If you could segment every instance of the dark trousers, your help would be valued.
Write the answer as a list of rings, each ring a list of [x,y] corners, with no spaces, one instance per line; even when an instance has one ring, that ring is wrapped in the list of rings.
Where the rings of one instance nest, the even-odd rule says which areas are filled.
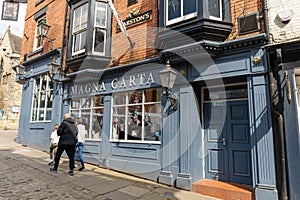
[[[75,149],[75,145],[58,145],[58,146],[55,158],[54,168],[57,169],[58,167],[60,158],[64,150],[65,152],[66,150],[67,155],[69,159],[69,169],[72,170],[74,169],[74,164],[75,166],[74,159]]]

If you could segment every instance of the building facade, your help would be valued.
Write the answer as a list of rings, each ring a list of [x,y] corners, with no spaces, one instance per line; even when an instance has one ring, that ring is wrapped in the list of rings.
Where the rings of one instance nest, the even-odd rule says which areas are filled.
[[[21,44],[22,40],[21,38],[11,33],[10,27],[8,27],[5,33],[1,44],[0,45],[0,117],[0,129],[18,129],[19,116],[20,112],[21,99],[20,98],[22,91],[21,86],[15,82],[16,77],[16,73],[13,71],[12,67],[18,64],[20,59]]]
[[[297,186],[299,183],[299,174],[297,168],[299,165],[300,155],[299,146],[300,142],[299,121],[299,94],[298,90],[299,86],[299,51],[300,53],[299,44],[300,40],[299,27],[300,16],[296,10],[299,9],[299,5],[294,1],[279,1],[267,0],[266,3],[268,12],[267,13],[267,32],[269,40],[266,48],[268,51],[270,62],[271,76],[271,85],[273,86],[271,90],[273,120],[275,125],[277,125],[275,136],[276,145],[275,147],[277,158],[276,157],[277,168],[279,176],[277,177],[283,192],[280,195],[280,199],[300,199],[300,193]]]
[[[128,173],[184,189],[197,191],[196,183],[202,180],[217,180],[228,183],[241,184],[249,186],[256,199],[277,199],[276,179],[272,122],[271,117],[269,89],[269,71],[265,46],[268,42],[264,27],[263,1],[249,2],[243,5],[236,1],[227,2],[219,1],[190,1],[176,0],[142,1],[122,0],[114,2],[103,0],[70,0],[66,7],[49,4],[45,1],[37,5],[28,2],[27,23],[34,27],[38,23],[37,19],[45,14],[48,24],[52,27],[51,17],[57,19],[53,14],[63,16],[63,12],[68,14],[61,22],[62,28],[57,30],[54,37],[62,37],[53,41],[64,41],[47,50],[45,42],[42,47],[43,54],[28,53],[33,47],[33,41],[23,41],[23,53],[28,59],[22,63],[26,68],[27,73],[18,77],[24,83],[21,114],[24,128],[19,133],[20,142],[32,146],[48,150],[48,140],[52,124],[60,122],[64,113],[70,112],[73,118],[82,118],[87,130],[84,154],[86,161],[101,166]],[[57,79],[48,78],[47,65],[52,64],[54,56],[63,68],[64,76]],[[165,69],[171,70],[176,77],[174,86],[163,87]],[[114,20],[119,17],[128,31]],[[118,17],[113,11],[118,10]]]

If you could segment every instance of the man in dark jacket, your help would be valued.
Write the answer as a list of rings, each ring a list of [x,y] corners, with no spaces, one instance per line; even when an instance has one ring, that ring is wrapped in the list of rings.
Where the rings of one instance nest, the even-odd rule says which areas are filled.
[[[52,172],[57,172],[57,170],[59,163],[60,158],[64,150],[66,152],[69,159],[69,175],[73,175],[75,173],[73,172],[74,166],[74,161],[75,147],[77,140],[77,136],[78,132],[76,127],[75,122],[70,116],[68,113],[64,115],[64,119],[62,123],[60,125],[57,132],[58,136],[60,136],[60,140],[59,138],[57,153],[56,152],[54,167],[49,169]]]

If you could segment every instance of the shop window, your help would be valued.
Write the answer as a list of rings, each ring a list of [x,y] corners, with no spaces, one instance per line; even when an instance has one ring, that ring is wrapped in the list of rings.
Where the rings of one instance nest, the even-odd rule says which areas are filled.
[[[74,9],[73,16],[73,23],[72,36],[73,40],[72,51],[72,55],[74,55],[79,54],[84,52],[86,47],[86,34],[88,15],[88,4],[86,3]]]
[[[104,108],[103,101],[103,96],[96,96],[94,97],[83,98],[73,99],[71,101],[71,106],[70,110],[72,118],[77,119],[81,118],[83,122],[87,131],[86,139],[96,140],[100,140],[102,135],[103,113]]]
[[[188,0],[190,1],[182,0],[165,0],[166,7],[165,5],[167,15],[166,22],[167,25],[173,24],[181,21],[190,19],[197,16],[197,0]]]
[[[95,53],[104,54],[105,47],[105,43],[107,22],[107,4],[102,2],[96,2],[95,7],[95,14],[94,31],[93,46],[93,50]]]
[[[52,112],[53,94],[53,83],[47,75],[41,75],[43,76],[36,77],[34,85],[33,99],[31,112],[31,122],[39,122],[50,121],[51,119]]]
[[[141,90],[129,92],[117,93],[113,94],[112,114],[111,123],[112,121],[111,130],[111,140],[126,141],[136,141],[141,142],[145,141],[149,142],[153,141],[161,141],[161,122],[162,118],[161,113],[161,88]]]

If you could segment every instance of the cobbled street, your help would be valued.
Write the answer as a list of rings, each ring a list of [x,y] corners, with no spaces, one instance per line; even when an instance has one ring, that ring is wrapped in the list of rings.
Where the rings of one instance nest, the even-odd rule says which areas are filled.
[[[47,164],[49,159],[47,153],[27,147],[21,145],[14,142],[14,138],[17,136],[17,131],[6,131],[0,130],[1,143],[0,146],[0,175],[1,179],[0,184],[0,200],[13,199],[76,199],[92,199],[115,200],[123,200],[139,199],[150,200],[171,199],[169,200],[178,199],[190,200],[197,199],[201,200],[203,199],[212,200],[213,198],[203,196],[187,191],[180,190],[170,187],[110,170],[104,169],[94,165],[86,165],[86,169],[80,172],[75,170],[75,176],[68,176],[68,159],[62,159],[57,173],[48,172],[50,167]]]

